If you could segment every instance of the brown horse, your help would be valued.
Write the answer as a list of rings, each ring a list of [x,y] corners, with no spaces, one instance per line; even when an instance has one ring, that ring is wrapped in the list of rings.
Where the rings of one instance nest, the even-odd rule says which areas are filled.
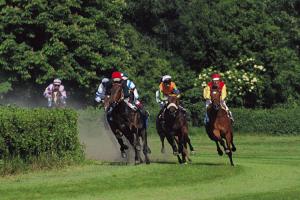
[[[104,107],[107,112],[107,119],[110,125],[112,131],[116,137],[120,145],[120,149],[122,154],[122,157],[126,157],[126,152],[124,151],[129,148],[123,143],[122,136],[124,135],[133,147],[135,151],[135,163],[143,162],[143,161],[140,155],[141,146],[140,142],[140,138],[143,144],[143,151],[146,163],[150,165],[150,160],[148,154],[150,150],[149,146],[148,148],[146,127],[145,126],[140,112],[133,110],[125,103],[124,99],[123,86],[119,83],[114,83],[110,91],[111,95],[106,98]]]
[[[62,99],[62,95],[60,91],[58,90],[54,90],[52,93],[52,106],[50,107],[55,108],[63,108],[65,106],[64,103],[63,104],[61,97]]]
[[[162,120],[159,113],[156,119],[156,128],[161,140],[162,144],[162,153],[164,150],[164,138],[166,137],[173,150],[173,154],[177,156],[179,163],[186,163],[186,159],[190,160],[188,156],[187,147],[188,140],[190,140],[188,136],[188,125],[187,120],[185,114],[183,110],[179,108],[179,99],[175,96],[168,96],[168,102],[166,105],[164,113],[164,125],[162,124]],[[180,158],[179,154],[180,152],[183,158]]]
[[[236,148],[233,142],[233,135],[232,124],[227,112],[224,108],[222,108],[220,103],[221,99],[221,92],[218,87],[219,86],[214,86],[212,87],[211,96],[212,104],[209,106],[207,111],[209,119],[209,123],[204,127],[206,127],[206,131],[208,135],[211,140],[215,141],[217,148],[218,153],[221,157],[223,155],[223,151],[221,149],[219,145],[219,143],[223,146],[224,150],[228,156],[230,160],[231,165],[234,166],[232,159],[232,151],[236,151]]]

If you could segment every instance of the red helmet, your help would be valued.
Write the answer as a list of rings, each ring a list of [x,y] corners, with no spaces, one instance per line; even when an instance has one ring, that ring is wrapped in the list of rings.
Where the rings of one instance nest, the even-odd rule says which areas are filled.
[[[120,81],[122,79],[122,75],[121,72],[116,71],[112,73],[112,77],[113,81]]]
[[[221,78],[220,74],[214,73],[216,74],[212,74],[211,76],[212,80],[220,80]]]

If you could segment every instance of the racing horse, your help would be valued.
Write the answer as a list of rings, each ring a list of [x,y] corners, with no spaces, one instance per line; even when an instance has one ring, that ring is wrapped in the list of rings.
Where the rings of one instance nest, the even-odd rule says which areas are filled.
[[[233,142],[233,131],[232,124],[227,112],[224,108],[223,109],[220,102],[221,100],[221,92],[218,86],[213,84],[211,92],[211,99],[212,103],[211,104],[208,108],[207,113],[209,118],[209,122],[205,125],[206,131],[208,135],[211,140],[215,141],[217,148],[218,153],[221,157],[223,154],[223,152],[220,147],[219,144],[220,143],[224,149],[225,153],[228,155],[231,165],[234,166],[234,164],[232,158],[232,152],[236,151],[236,148]]]
[[[125,151],[129,147],[123,143],[122,136],[124,135],[129,142],[133,147],[135,151],[135,163],[137,164],[143,161],[140,155],[141,147],[140,138],[143,144],[143,152],[145,159],[146,164],[150,164],[150,160],[148,154],[150,153],[150,149],[147,142],[147,134],[145,125],[140,112],[132,109],[128,106],[124,100],[124,95],[123,88],[121,83],[113,83],[113,84],[110,90],[110,96],[107,96],[105,100],[104,107],[107,113],[107,121],[108,121],[112,131],[116,137],[117,140],[120,145],[120,149],[122,157],[126,157],[127,155]]]
[[[52,106],[50,107],[55,108],[63,108],[65,105],[62,100],[62,95],[60,91],[58,90],[54,90],[52,93],[52,99],[51,97],[52,102]]]
[[[177,156],[179,163],[186,163],[187,158],[190,162],[191,161],[189,157],[188,158],[187,144],[189,140],[188,133],[188,125],[186,117],[185,111],[179,108],[179,100],[176,96],[170,95],[169,97],[164,111],[158,114],[156,120],[156,128],[161,140],[162,146],[162,153],[164,150],[164,138],[166,137],[173,150],[173,154]],[[163,119],[161,118],[163,112]],[[181,154],[181,159],[179,154]]]

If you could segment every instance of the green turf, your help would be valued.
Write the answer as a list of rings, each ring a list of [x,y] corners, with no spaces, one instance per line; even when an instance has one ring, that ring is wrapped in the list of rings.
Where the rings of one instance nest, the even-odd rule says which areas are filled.
[[[300,199],[300,136],[292,136],[240,135],[236,134],[235,138],[237,151],[233,156],[235,167],[231,167],[226,156],[218,157],[214,143],[203,134],[192,135],[192,141],[198,152],[190,157],[194,160],[191,164],[183,165],[177,164],[177,160],[169,152],[165,155],[160,155],[160,143],[156,135],[151,135],[150,142],[152,153],[151,157],[155,162],[148,165],[121,165],[117,163],[91,161],[81,166],[74,166],[59,170],[32,172],[25,174],[0,178],[0,199],[10,199],[15,200],[26,199],[30,200],[37,199],[53,199],[57,200],[64,199],[79,199],[102,200],[120,199],[124,200],[147,199],[173,200],[186,199],[256,199]],[[170,151],[169,145],[166,144],[167,150]]]

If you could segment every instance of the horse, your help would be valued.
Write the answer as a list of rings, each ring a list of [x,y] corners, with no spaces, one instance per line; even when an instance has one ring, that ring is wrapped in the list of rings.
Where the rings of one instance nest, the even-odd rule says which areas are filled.
[[[162,146],[161,150],[163,154],[164,150],[164,138],[166,137],[173,150],[173,154],[177,156],[179,163],[186,163],[187,158],[190,162],[192,160],[188,156],[187,148],[187,144],[190,140],[188,136],[188,125],[185,113],[182,109],[179,108],[179,99],[175,96],[169,95],[167,103],[164,111],[164,124],[162,124],[161,113],[158,114],[156,120],[156,128],[161,140]],[[179,156],[180,152],[182,157]],[[190,148],[193,149],[193,147]]]
[[[226,110],[222,107],[220,103],[221,99],[221,92],[218,86],[214,85],[212,88],[211,95],[211,100],[212,102],[207,111],[209,119],[209,123],[205,125],[206,131],[208,135],[211,140],[215,141],[217,148],[218,153],[221,157],[223,155],[223,151],[221,149],[219,145],[219,142],[223,147],[225,152],[228,156],[231,164],[233,167],[234,165],[232,158],[232,152],[236,151],[236,148],[233,142],[233,130],[231,121]]]
[[[55,108],[63,108],[65,106],[64,103],[63,104],[61,97],[62,99],[62,95],[60,91],[58,90],[54,90],[52,93],[52,99],[51,97],[52,102],[52,106],[50,107]]]
[[[120,145],[120,149],[122,157],[127,157],[125,150],[127,150],[128,146],[124,144],[122,138],[123,134],[129,142],[134,148],[135,152],[135,163],[143,162],[143,161],[140,155],[141,146],[140,143],[141,138],[143,145],[143,151],[145,159],[146,164],[150,164],[150,160],[148,154],[150,153],[150,149],[147,142],[147,134],[141,114],[141,113],[136,110],[132,110],[126,103],[124,100],[124,96],[122,84],[118,83],[113,83],[112,87],[110,91],[111,95],[106,97],[104,103],[105,110],[107,111],[107,121],[108,121],[112,131],[116,137]]]

